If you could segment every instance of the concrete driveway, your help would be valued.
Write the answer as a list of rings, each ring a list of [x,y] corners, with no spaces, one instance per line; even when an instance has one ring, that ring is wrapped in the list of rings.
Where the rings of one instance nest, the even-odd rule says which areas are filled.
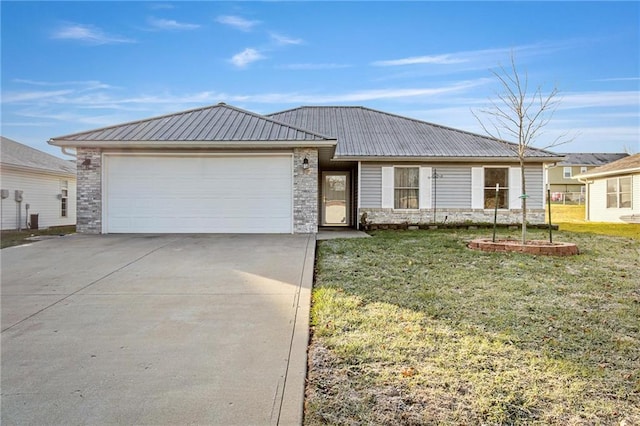
[[[308,334],[308,319],[315,244],[314,235],[200,235],[139,236],[125,235],[90,236],[74,235],[1,250],[2,295],[1,424],[143,424],[292,425],[301,423]]]

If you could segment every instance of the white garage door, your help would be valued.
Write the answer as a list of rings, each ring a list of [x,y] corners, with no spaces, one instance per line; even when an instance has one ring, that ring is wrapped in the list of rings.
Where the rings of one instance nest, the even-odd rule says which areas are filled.
[[[141,156],[137,155],[125,156],[107,155],[105,159],[104,190],[106,194],[105,199],[104,231],[108,233],[292,233],[292,159],[290,155],[274,156]]]

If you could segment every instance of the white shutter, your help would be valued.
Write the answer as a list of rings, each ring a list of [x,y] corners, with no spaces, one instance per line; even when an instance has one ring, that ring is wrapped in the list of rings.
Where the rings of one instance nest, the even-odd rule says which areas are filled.
[[[471,201],[471,205],[472,209],[484,209],[484,171],[482,167],[471,167],[471,182],[472,188]]]
[[[432,167],[420,167],[419,176],[419,209],[428,209],[432,207]]]
[[[382,174],[382,178],[381,199],[382,208],[394,208],[394,167],[382,167],[381,170]]]
[[[521,199],[520,197],[522,189],[521,168],[519,167],[509,167],[509,179],[508,183],[509,191],[509,209],[521,209]]]

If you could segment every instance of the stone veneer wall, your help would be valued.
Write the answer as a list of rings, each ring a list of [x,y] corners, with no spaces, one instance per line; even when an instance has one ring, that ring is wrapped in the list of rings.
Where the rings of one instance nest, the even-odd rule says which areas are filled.
[[[433,209],[425,209],[417,211],[402,211],[390,209],[374,208],[359,208],[359,218],[361,218],[363,213],[367,212],[367,223],[380,224],[399,224],[406,223],[410,224],[429,223],[434,223],[433,216]],[[446,223],[492,223],[494,218],[494,214],[493,210],[476,209],[450,209],[442,210],[438,209],[436,212],[436,223],[443,223],[446,217]],[[497,222],[503,224],[519,224],[521,219],[521,210],[498,210]],[[527,209],[527,223],[540,224],[545,223],[545,209]]]
[[[102,196],[101,192],[102,184],[102,157],[100,149],[86,148],[77,148],[77,207],[76,228],[78,233],[94,234],[98,234],[102,232]],[[90,165],[82,165],[86,159],[90,160]]]
[[[317,233],[318,229],[318,195],[319,191],[318,182],[318,150],[315,148],[294,148],[293,195],[293,211],[294,233]],[[306,157],[309,162],[309,169],[303,170],[303,161]]]

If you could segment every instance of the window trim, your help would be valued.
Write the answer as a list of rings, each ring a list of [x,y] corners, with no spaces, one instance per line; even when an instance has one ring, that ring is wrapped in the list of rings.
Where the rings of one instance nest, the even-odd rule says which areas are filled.
[[[393,189],[393,210],[406,212],[407,211],[420,211],[420,181],[421,167],[418,165],[393,165]],[[417,169],[418,175],[418,186],[414,188],[415,187],[396,187],[395,182],[395,177],[396,169],[411,169],[409,168]],[[396,189],[417,190],[417,208],[396,208]]]
[[[68,180],[61,180],[60,183],[60,210],[59,210],[61,218],[69,218],[69,213],[68,192],[69,192],[68,188],[69,184],[68,185]]]
[[[633,209],[633,181],[632,176],[619,176],[605,179],[605,205],[607,209]],[[629,207],[621,207],[620,204],[622,194],[629,194],[630,198],[630,203]],[[620,182],[621,179],[629,179],[629,188],[630,188],[628,192],[622,192],[622,188]],[[609,195],[615,195],[616,202],[614,207],[609,205]],[[615,192],[609,192],[609,181],[615,181]]]
[[[487,187],[486,184],[486,176],[485,169],[502,169],[506,171],[507,184],[506,188],[502,187],[501,186],[500,190],[506,189],[507,191],[505,198],[506,207],[502,208],[498,207],[499,211],[510,211],[510,199],[509,192],[511,187],[510,182],[510,173],[511,167],[507,166],[484,166],[483,169],[482,183],[483,207],[484,210],[494,210],[494,207],[487,208],[486,203],[485,190],[493,190],[495,193],[495,186]]]
[[[566,179],[571,179],[573,174],[572,171],[572,167],[570,166],[564,166],[563,169],[563,178]]]

